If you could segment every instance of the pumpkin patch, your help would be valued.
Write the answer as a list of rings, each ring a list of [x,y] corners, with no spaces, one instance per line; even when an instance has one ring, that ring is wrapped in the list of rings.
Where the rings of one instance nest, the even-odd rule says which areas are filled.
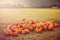
[[[6,35],[14,36],[18,36],[18,34],[27,34],[31,32],[32,31],[34,31],[38,33],[42,32],[42,30],[51,30],[55,28],[56,26],[57,28],[59,24],[55,21],[54,20],[50,21],[45,21],[47,20],[42,21],[36,20],[26,20],[25,18],[20,21],[21,22],[10,24],[6,25],[6,27],[3,31],[3,34]]]

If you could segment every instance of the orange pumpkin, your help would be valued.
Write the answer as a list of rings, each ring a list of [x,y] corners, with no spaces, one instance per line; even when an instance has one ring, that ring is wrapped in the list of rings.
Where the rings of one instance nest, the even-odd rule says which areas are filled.
[[[11,36],[18,36],[18,32],[13,32],[13,35]]]
[[[34,20],[32,20],[32,19],[27,22],[30,24],[34,24],[35,23]]]
[[[31,25],[31,24],[28,23],[25,27],[29,29],[30,29]]]
[[[12,28],[12,25],[11,24],[6,27],[8,29]]]
[[[43,28],[42,27],[38,28],[36,27],[34,30],[34,31],[39,32],[41,32]]]
[[[26,34],[26,31],[24,30],[22,30],[22,34]]]
[[[9,35],[9,31],[7,30],[5,30],[3,31],[4,35]]]
[[[10,35],[11,30],[9,29],[4,29],[4,32],[2,32],[6,35]]]
[[[25,28],[26,33],[30,33],[30,30],[26,28],[26,30]]]
[[[48,29],[48,26],[45,26],[43,27],[45,31],[46,30]]]
[[[34,27],[29,27],[29,31],[30,29],[32,32],[33,28]]]
[[[40,21],[38,20],[36,20],[35,23],[40,23]]]
[[[10,33],[11,37],[13,35],[13,31],[11,29]]]
[[[42,23],[46,23],[47,21],[48,20],[43,20]]]
[[[33,24],[32,27],[35,28],[36,28],[36,24]]]
[[[17,28],[15,28],[14,31],[19,33],[21,31]]]
[[[21,33],[22,32],[22,28],[20,28],[18,32],[19,33]]]
[[[43,25],[42,25],[45,31],[46,29],[47,31],[49,24],[47,23],[43,23]]]
[[[52,30],[54,26],[52,25],[54,24],[51,24],[48,26],[48,30]]]
[[[59,24],[55,22],[54,26],[57,27],[59,26]]]

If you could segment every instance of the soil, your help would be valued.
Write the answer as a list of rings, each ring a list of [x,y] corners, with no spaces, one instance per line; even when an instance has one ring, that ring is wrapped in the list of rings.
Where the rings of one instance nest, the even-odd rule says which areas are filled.
[[[53,29],[54,30],[48,31],[43,31],[39,33],[37,33],[33,31],[28,34],[24,35],[23,34],[19,34],[17,37],[9,36],[5,36],[3,33],[4,26],[1,24],[0,25],[0,40],[60,40],[60,26]]]

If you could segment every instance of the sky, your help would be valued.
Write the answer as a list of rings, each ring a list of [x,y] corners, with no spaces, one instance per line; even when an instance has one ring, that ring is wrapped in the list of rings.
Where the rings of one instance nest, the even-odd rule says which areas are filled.
[[[54,4],[60,4],[60,0],[0,0],[0,8],[3,7],[10,7],[14,8],[15,6],[15,8],[24,7],[50,7]]]

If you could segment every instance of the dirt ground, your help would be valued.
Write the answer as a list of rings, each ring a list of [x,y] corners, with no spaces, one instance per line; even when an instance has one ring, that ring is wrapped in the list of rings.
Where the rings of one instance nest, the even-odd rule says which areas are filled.
[[[20,34],[16,37],[11,36],[7,36],[3,35],[3,28],[5,27],[1,26],[0,27],[0,40],[60,40],[60,26],[56,28],[55,28],[51,31],[43,31],[40,33],[32,32],[28,34],[25,35],[21,34]]]

